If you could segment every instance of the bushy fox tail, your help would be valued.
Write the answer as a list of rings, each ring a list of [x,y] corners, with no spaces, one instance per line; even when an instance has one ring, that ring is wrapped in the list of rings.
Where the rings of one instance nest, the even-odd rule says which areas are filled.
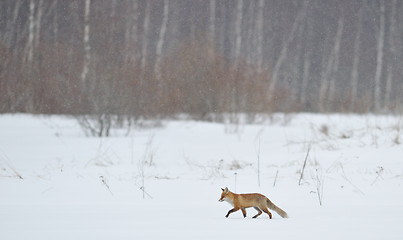
[[[278,207],[268,199],[266,199],[269,210],[270,209],[274,211],[278,214],[283,218],[288,218],[288,214],[284,211]]]

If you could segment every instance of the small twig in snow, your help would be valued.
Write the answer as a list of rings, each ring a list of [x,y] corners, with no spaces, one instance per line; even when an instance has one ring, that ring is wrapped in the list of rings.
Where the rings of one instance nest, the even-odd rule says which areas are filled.
[[[140,187],[140,191],[141,189],[143,193],[143,196],[145,194],[152,199],[152,196],[146,192],[144,188],[142,187]],[[144,199],[144,196],[143,197]]]
[[[234,188],[236,193],[237,181],[237,172],[234,173],[235,179],[235,187]]]
[[[357,186],[353,184],[351,180],[349,179],[348,178],[344,170],[344,168],[342,164],[340,164],[340,167],[342,171],[344,179],[352,185],[356,190],[357,191],[363,195],[365,195],[364,192],[361,191]]]
[[[278,176],[278,172],[280,171],[277,170],[273,184],[273,187],[275,187],[277,178]]]
[[[104,184],[111,194],[112,196],[113,194],[110,189],[109,185],[107,184],[106,179],[102,176],[98,177],[100,178],[102,183]]]
[[[298,185],[302,184],[301,183],[301,181],[303,177],[304,170],[306,166],[307,159],[311,148],[311,145],[309,145],[308,149],[304,162],[300,177]]]
[[[382,174],[384,170],[383,167],[378,167],[378,168],[377,172],[376,170],[377,176],[371,184],[372,187],[375,183],[376,183],[379,178],[382,178]]]

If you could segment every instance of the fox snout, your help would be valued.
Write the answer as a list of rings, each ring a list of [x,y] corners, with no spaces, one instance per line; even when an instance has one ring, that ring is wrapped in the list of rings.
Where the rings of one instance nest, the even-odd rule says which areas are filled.
[[[222,202],[225,200],[221,198],[217,201]]]

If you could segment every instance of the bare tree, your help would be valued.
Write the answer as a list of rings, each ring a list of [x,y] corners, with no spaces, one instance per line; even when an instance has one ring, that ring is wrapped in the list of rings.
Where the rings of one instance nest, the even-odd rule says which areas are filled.
[[[387,66],[387,75],[386,79],[385,96],[385,102],[384,104],[387,109],[390,107],[390,103],[392,92],[393,80],[395,68],[396,66],[395,61],[397,52],[396,45],[396,28],[397,30],[396,21],[396,16],[397,0],[392,0],[391,3],[391,9],[390,18],[388,43],[389,47],[389,56],[388,60],[390,60]]]
[[[109,36],[109,44],[111,49],[113,46],[113,41],[115,33],[116,23],[115,19],[116,15],[117,0],[111,0],[110,3],[111,4],[110,8],[110,12],[109,16],[107,15],[109,18],[111,22],[110,27],[108,30],[110,31]],[[129,26],[126,26],[125,30],[125,43],[128,38],[130,38],[130,21],[128,20],[125,22],[128,23]],[[131,15],[131,13],[129,11],[129,16],[132,16]],[[128,49],[126,49],[126,54],[128,51]],[[127,19],[131,19],[129,17]],[[127,32],[128,34],[129,36],[127,36]]]
[[[256,17],[254,16],[255,6],[255,2],[253,1],[249,1],[251,2],[247,2],[248,4],[246,13],[244,17],[244,21],[246,22],[244,28],[247,30],[243,33],[245,41],[244,45],[243,52],[246,56],[246,63],[249,65],[255,63],[254,58],[256,56],[255,49],[257,44],[256,43],[256,26],[255,28],[256,21]],[[250,78],[252,68],[248,69],[246,74],[247,78]]]
[[[323,74],[321,78],[319,97],[319,110],[322,112],[328,111],[328,102],[333,100],[334,88],[334,75],[338,68],[339,54],[340,46],[342,35],[344,23],[344,18],[342,14],[340,14],[338,22],[337,32],[336,33],[333,47],[329,55],[327,62],[326,67]]]
[[[138,13],[138,2],[137,0],[131,1],[133,0],[128,0],[127,3],[129,5],[131,2],[131,6],[128,6],[130,19],[129,17],[127,21],[126,19],[125,40],[125,61],[128,62],[133,63],[139,60],[139,54],[137,50],[138,38],[138,30],[137,28],[139,11]]]
[[[354,42],[353,57],[352,69],[351,74],[351,98],[350,111],[354,111],[355,106],[356,104],[358,89],[358,67],[360,56],[361,39],[362,27],[362,21],[363,11],[363,6],[359,8],[357,19],[356,34]]]
[[[344,16],[342,8],[341,10],[341,14],[339,15],[337,32],[336,35],[335,43],[333,53],[333,61],[329,87],[329,95],[328,97],[330,102],[334,102],[334,95],[336,90],[335,87],[335,83],[337,80],[337,74],[339,66],[339,63],[340,49],[342,37],[344,25]],[[329,110],[329,105],[328,108]]]
[[[146,1],[146,2],[143,25],[143,32],[142,47],[141,66],[142,70],[144,71],[146,64],[147,55],[148,41],[148,34],[150,18],[150,1]]]
[[[163,17],[159,34],[159,37],[156,48],[156,60],[154,69],[154,73],[156,77],[156,78],[159,82],[161,79],[161,67],[162,53],[165,36],[166,31],[168,22],[169,6],[169,0],[164,0],[164,4]]]
[[[259,0],[258,7],[257,19],[256,23],[257,35],[257,64],[258,72],[261,73],[263,66],[263,38],[264,34],[263,29],[264,22],[263,13],[264,5],[265,1],[263,0]]]
[[[58,12],[57,10],[58,0],[55,0],[54,4],[55,4],[54,8],[53,19],[53,32],[54,38],[53,36],[54,42],[55,47],[58,41]]]
[[[9,47],[12,42],[13,38],[12,37],[16,30],[14,28],[15,25],[20,12],[21,6],[21,0],[16,0],[15,3],[13,12],[12,19],[7,21],[6,33],[5,34],[4,39],[5,37],[5,42]]]
[[[303,61],[302,77],[299,95],[299,103],[301,107],[305,107],[307,100],[308,86],[310,75],[311,63],[312,45],[311,40],[310,40],[314,32],[313,31],[313,26],[310,18],[306,18],[305,29],[305,43]]]
[[[288,86],[288,88],[290,92],[288,99],[289,102],[294,102],[298,99],[298,95],[301,90],[298,85],[298,81],[300,78],[300,69],[303,64],[304,58],[304,52],[303,41],[304,35],[306,32],[306,28],[305,24],[301,24],[296,34],[296,41],[294,53],[290,60],[292,64],[289,64],[288,69],[284,75],[285,75],[287,80]],[[289,107],[293,107],[289,104],[288,105]]]
[[[37,7],[36,20],[35,24],[36,28],[35,39],[35,48],[37,48],[40,40],[40,37],[41,21],[43,13],[43,0],[39,0],[38,6]]]
[[[295,34],[299,26],[301,21],[305,18],[307,6],[308,1],[304,0],[303,5],[299,11],[294,21],[290,31],[286,40],[283,44],[280,54],[273,68],[272,73],[271,80],[268,91],[270,98],[273,96],[274,91],[276,84],[278,80],[278,75],[281,67],[287,55],[290,43],[294,40],[295,36]]]
[[[233,1],[202,0],[192,1],[111,0],[107,1],[13,0],[2,0],[0,4],[1,19],[0,30],[0,92],[1,112],[28,111],[40,113],[84,113],[97,114],[107,110],[113,115],[127,112],[155,116],[163,110],[170,113],[189,112],[197,116],[208,111],[246,111],[253,114],[267,110],[286,111],[295,106],[302,111],[342,111],[347,109],[351,111],[398,111],[403,97],[402,82],[403,40],[403,5],[398,0],[358,1],[345,1],[341,4],[333,1],[293,0],[271,1],[260,0],[252,1],[239,0]],[[349,97],[348,102],[337,100],[339,95]],[[358,109],[362,103],[369,103],[366,109]],[[161,98],[167,100],[162,110]],[[188,60],[177,64],[180,58]],[[372,27],[365,27],[372,22]]]
[[[220,17],[221,19],[219,29],[219,37],[218,35],[219,41],[218,40],[219,46],[219,50],[224,53],[225,51],[225,42],[227,31],[226,33],[227,27],[227,20],[226,22],[227,14],[227,8],[223,1],[219,1],[220,5]]]
[[[90,58],[90,43],[89,39],[90,29],[89,22],[90,12],[90,8],[91,0],[85,0],[84,20],[84,33],[83,37],[84,49],[84,54],[85,54],[82,72],[81,75],[81,79],[83,83],[85,83],[87,78],[88,70],[89,72]]]
[[[306,51],[305,54],[304,59],[303,70],[303,74],[300,92],[300,104],[301,106],[305,106],[307,100],[306,98],[308,82],[309,82],[309,78],[310,72],[311,62],[310,60],[308,51]]]
[[[373,102],[374,110],[375,112],[379,112],[381,107],[381,79],[383,64],[384,45],[385,31],[385,2],[384,0],[380,0],[380,12],[379,31],[377,41],[377,53],[376,68],[374,82],[374,95]]]
[[[242,27],[242,17],[243,11],[242,13],[243,7],[243,0],[238,0],[237,3],[237,11],[235,25],[235,60],[238,61],[239,61],[241,50],[242,37],[241,33]]]
[[[216,12],[215,14],[216,6],[216,1],[214,0],[210,0],[209,8],[210,8],[209,27],[209,36],[211,40],[210,45],[211,45],[209,49],[209,58],[212,58],[214,53],[215,34],[215,22]]]
[[[28,38],[26,46],[27,55],[27,59],[26,57],[29,66],[31,66],[33,58],[34,44],[34,37],[35,31],[34,33],[35,21],[34,17],[35,9],[35,0],[30,0],[29,5],[29,21]]]

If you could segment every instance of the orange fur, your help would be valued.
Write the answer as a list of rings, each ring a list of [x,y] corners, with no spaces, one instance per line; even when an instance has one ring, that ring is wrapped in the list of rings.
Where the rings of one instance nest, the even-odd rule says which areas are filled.
[[[254,207],[258,212],[253,218],[258,217],[263,212],[267,213],[270,219],[272,218],[272,214],[269,212],[268,208],[274,211],[284,218],[288,218],[287,213],[281,209],[271,202],[268,198],[263,195],[258,193],[242,194],[238,194],[231,192],[226,188],[222,190],[221,199],[220,197],[219,201],[226,201],[230,203],[234,208],[228,211],[226,218],[232,213],[237,211],[241,209],[244,217],[246,217],[246,212],[245,208]]]

